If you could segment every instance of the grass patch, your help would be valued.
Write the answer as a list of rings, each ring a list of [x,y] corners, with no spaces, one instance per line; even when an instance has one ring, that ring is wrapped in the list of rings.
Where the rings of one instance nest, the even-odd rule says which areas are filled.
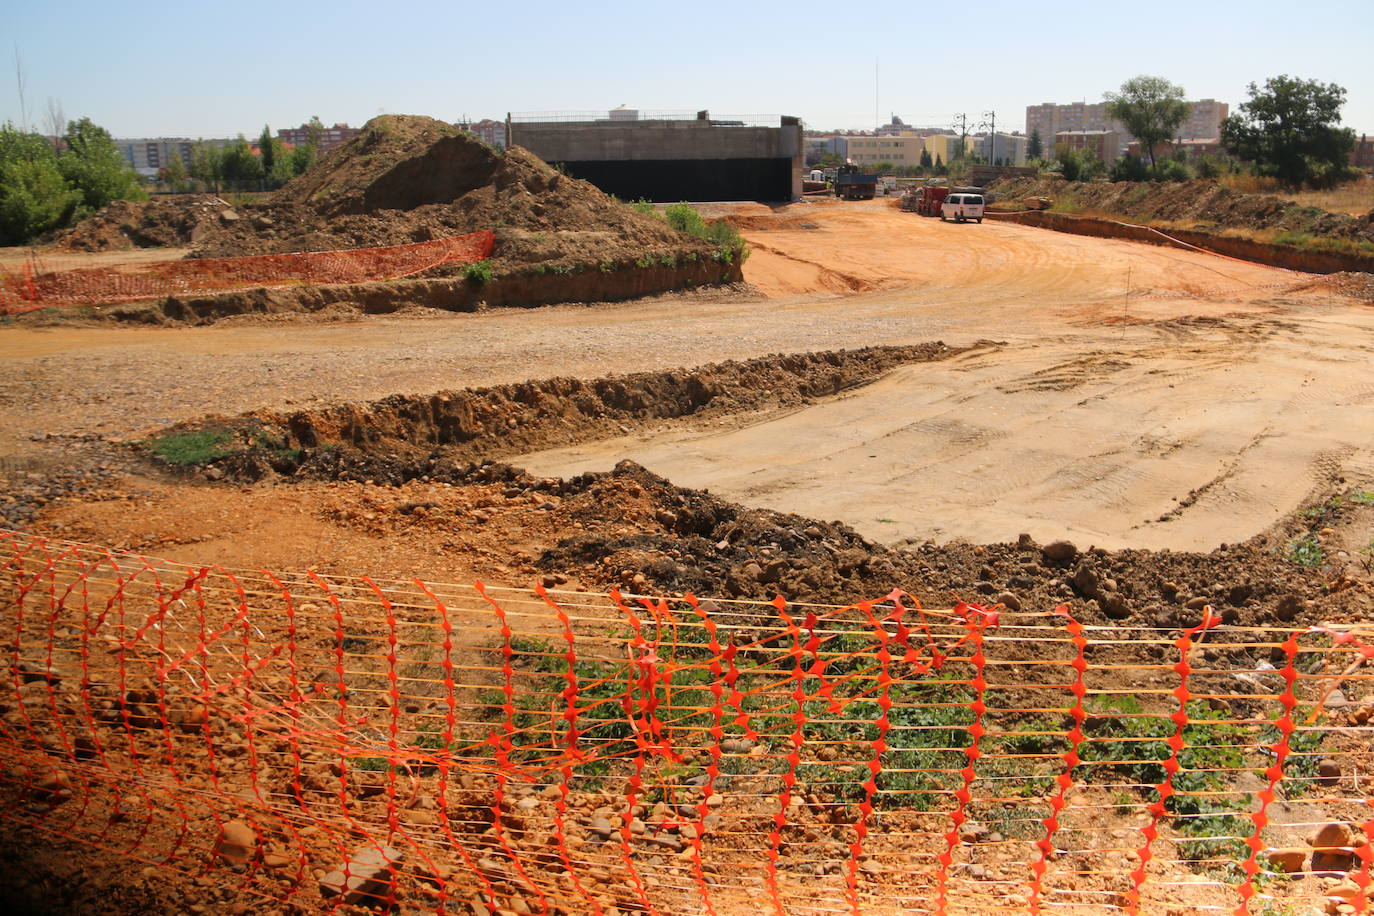
[[[201,431],[197,432],[173,434],[149,440],[147,446],[150,452],[165,463],[181,467],[202,466],[230,455],[231,451],[221,447],[231,438],[229,433],[221,431]]]
[[[674,229],[704,240],[715,246],[712,258],[720,264],[742,263],[748,258],[749,248],[737,229],[723,220],[707,220],[689,204],[683,202],[669,206],[661,212],[648,200],[640,200],[628,205],[638,212],[664,219]]]

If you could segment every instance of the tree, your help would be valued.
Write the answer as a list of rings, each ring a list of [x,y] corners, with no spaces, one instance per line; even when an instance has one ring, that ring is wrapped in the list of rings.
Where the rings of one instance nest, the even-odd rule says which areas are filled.
[[[1254,82],[1249,85],[1250,100],[1240,105],[1238,113],[1227,118],[1222,125],[1222,141],[1228,152],[1252,163],[1259,174],[1272,176],[1289,186],[1335,183],[1348,175],[1347,158],[1355,143],[1353,129],[1337,127],[1347,91],[1340,86],[1281,75],[1267,80],[1262,91]]]
[[[191,176],[205,184],[206,188],[218,193],[223,176],[222,158],[220,150],[202,140],[193,145],[191,160]]]
[[[930,153],[928,149],[922,149],[920,160],[920,167],[924,169],[928,169],[933,167],[933,162]]]
[[[58,160],[59,169],[68,183],[82,194],[82,208],[92,211],[100,209],[117,199],[145,199],[147,194],[141,188],[138,176],[132,169],[107,131],[84,117],[69,124],[64,137],[67,147]]]
[[[1107,176],[1106,166],[1093,150],[1086,148],[1075,148],[1066,143],[1061,143],[1056,148],[1056,160],[1059,172],[1069,181],[1088,181],[1094,178]]]
[[[837,153],[831,152],[826,152],[820,159],[818,164],[822,168],[836,168],[844,164],[844,160]]]
[[[159,178],[168,184],[175,191],[183,188],[189,175],[188,171],[179,151],[174,148],[166,166],[161,169]]]
[[[253,154],[249,145],[243,136],[239,135],[234,143],[223,150],[221,154],[221,174],[224,180],[242,183],[260,180],[263,174],[262,164]]]
[[[25,243],[41,233],[66,225],[81,202],[82,194],[68,185],[59,169],[57,156],[47,139],[36,133],[20,130],[10,123],[0,126],[0,245],[16,245]]]
[[[267,176],[272,176],[278,162],[280,147],[280,142],[272,134],[269,126],[265,125],[258,139],[261,167],[263,173]]]
[[[1043,143],[1038,128],[1032,130],[1027,145],[1027,158],[1031,160],[1038,160],[1042,158],[1044,153]]]
[[[1155,164],[1154,146],[1172,138],[1188,116],[1188,109],[1183,88],[1160,77],[1141,75],[1126,81],[1118,93],[1106,93],[1108,116],[1124,124],[1128,131],[1148,149],[1151,166]]]

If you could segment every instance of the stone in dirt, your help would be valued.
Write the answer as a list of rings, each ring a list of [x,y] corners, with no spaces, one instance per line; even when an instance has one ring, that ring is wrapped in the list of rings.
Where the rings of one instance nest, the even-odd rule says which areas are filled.
[[[259,852],[258,835],[251,826],[240,820],[231,820],[221,826],[215,849],[216,854],[225,862],[231,865],[247,864],[257,859]]]
[[[1303,871],[1307,853],[1306,849],[1298,848],[1281,848],[1265,850],[1264,855],[1274,869],[1291,874]]]
[[[386,900],[392,890],[396,867],[403,859],[403,852],[387,846],[374,846],[360,850],[342,867],[330,872],[320,879],[321,895],[327,898],[339,897],[344,905],[374,905]]]
[[[1327,873],[1345,873],[1355,866],[1356,857],[1352,850],[1356,843],[1356,837],[1350,825],[1342,822],[1332,822],[1324,825],[1315,832],[1309,841],[1313,849],[1311,867],[1313,871]]]
[[[1065,540],[1057,540],[1044,545],[1041,550],[1044,559],[1053,563],[1063,563],[1070,562],[1078,556],[1078,548],[1072,542]]]
[[[1341,775],[1341,769],[1338,762],[1330,758],[1324,758],[1318,762],[1318,781],[1320,785],[1327,787],[1334,786],[1339,782]]]

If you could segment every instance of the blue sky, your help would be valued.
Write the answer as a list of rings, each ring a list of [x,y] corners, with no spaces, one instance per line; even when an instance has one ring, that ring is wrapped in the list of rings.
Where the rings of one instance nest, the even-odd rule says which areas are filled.
[[[22,120],[14,56],[22,64],[29,125],[41,127],[50,98],[71,118],[87,115],[117,136],[225,136],[296,125],[310,117],[359,125],[378,113],[414,113],[445,119],[503,117],[506,112],[608,109],[622,103],[643,109],[710,109],[713,114],[795,114],[815,128],[871,128],[894,111],[912,125],[949,125],[960,111],[975,125],[995,110],[999,128],[1022,129],[1027,104],[1097,100],[1132,76],[1149,72],[1183,85],[1189,97],[1243,103],[1247,85],[1281,73],[1343,85],[1349,92],[1342,123],[1374,135],[1374,0],[1310,0],[1306,2],[1112,2],[905,4],[882,13],[883,5],[803,4],[724,2],[477,3],[240,2],[143,5],[18,1],[6,16],[5,66],[0,69],[0,122]]]

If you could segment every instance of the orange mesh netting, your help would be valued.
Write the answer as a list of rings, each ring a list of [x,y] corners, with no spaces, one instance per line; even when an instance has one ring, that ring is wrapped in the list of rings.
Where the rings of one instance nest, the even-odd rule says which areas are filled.
[[[401,246],[215,259],[188,259],[108,267],[94,267],[66,270],[45,270],[35,258],[0,272],[0,313],[14,314],[50,306],[90,305],[208,294],[241,288],[286,286],[296,284],[340,284],[374,282],[412,275],[448,263],[472,263],[488,257],[494,244],[494,234],[488,230],[467,235]]]
[[[318,911],[366,905],[402,912],[660,914],[799,913],[1123,913],[1368,911],[1374,802],[1367,796],[1369,628],[1324,626],[1273,630],[1221,624],[1206,608],[1183,630],[1082,625],[1067,606],[1040,614],[966,604],[927,610],[901,591],[845,607],[557,592],[186,565],[0,531],[4,593],[0,804],[8,829],[41,844],[79,842],[223,889],[220,900],[267,898]]]

